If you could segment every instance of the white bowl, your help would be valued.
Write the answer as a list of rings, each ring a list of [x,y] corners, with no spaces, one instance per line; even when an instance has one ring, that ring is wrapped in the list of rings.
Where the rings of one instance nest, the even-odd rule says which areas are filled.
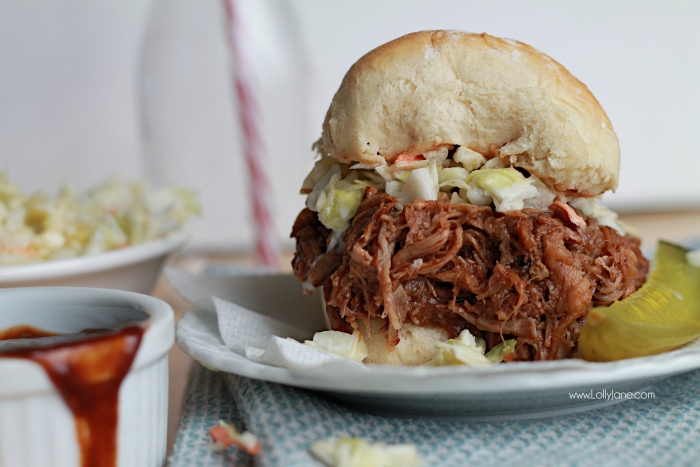
[[[23,265],[0,267],[0,287],[56,286],[96,287],[123,290],[147,294],[151,292],[167,258],[185,244],[189,236],[188,232],[183,231],[161,239],[130,247],[94,255],[62,260],[48,261]]]
[[[117,458],[119,467],[151,467],[164,465],[166,453],[168,383],[168,352],[174,342],[174,326],[173,311],[167,303],[149,296],[129,292],[91,288],[48,287],[44,288],[24,288],[0,290],[0,330],[19,325],[28,325],[57,333],[75,332],[88,328],[107,328],[138,319],[147,319],[147,327],[131,367],[120,386],[118,403]],[[0,356],[0,467],[80,467],[80,453],[74,416],[41,365],[30,360]]]

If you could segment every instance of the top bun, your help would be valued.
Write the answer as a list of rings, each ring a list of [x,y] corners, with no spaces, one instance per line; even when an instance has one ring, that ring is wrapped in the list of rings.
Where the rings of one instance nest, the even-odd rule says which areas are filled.
[[[335,95],[325,118],[322,135],[315,145],[319,153],[330,155],[345,163],[356,162],[377,166],[392,162],[399,154],[418,155],[444,144],[464,146],[490,157],[497,156],[508,159],[513,166],[524,168],[556,191],[584,196],[594,196],[616,187],[619,171],[619,143],[608,118],[591,92],[556,61],[526,44],[493,36],[452,31],[423,31],[406,35],[379,47],[365,55],[350,68]]]

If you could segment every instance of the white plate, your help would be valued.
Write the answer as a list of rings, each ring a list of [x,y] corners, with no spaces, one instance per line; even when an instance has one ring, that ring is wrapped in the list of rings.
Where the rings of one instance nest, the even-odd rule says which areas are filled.
[[[653,383],[663,378],[700,368],[700,343],[696,342],[681,349],[656,356],[606,363],[593,363],[575,359],[546,362],[524,362],[478,368],[458,367],[437,368],[365,366],[356,368],[332,366],[320,367],[316,370],[292,370],[253,362],[227,348],[219,334],[216,314],[211,311],[201,309],[186,313],[177,328],[177,341],[186,353],[209,368],[238,375],[315,391],[364,411],[387,415],[491,420],[532,418],[582,411],[623,401],[653,388]],[[309,320],[317,321],[317,310],[310,310]],[[278,297],[280,309],[284,310],[285,297]],[[572,397],[573,392],[587,396]],[[300,310],[292,310],[298,318]]]

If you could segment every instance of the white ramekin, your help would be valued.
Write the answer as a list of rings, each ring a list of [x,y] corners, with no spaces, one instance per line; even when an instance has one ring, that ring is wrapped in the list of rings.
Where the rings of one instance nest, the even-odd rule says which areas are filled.
[[[0,289],[0,330],[19,325],[27,325],[54,332],[74,332],[88,328],[103,328],[130,321],[146,312],[148,324],[131,368],[121,385],[119,396],[117,463],[119,467],[164,466],[166,453],[168,381],[168,353],[174,341],[174,324],[173,311],[167,303],[149,296],[130,292],[103,289],[63,287],[28,287],[24,288]],[[73,415],[41,366],[28,360],[0,357],[0,467],[80,467],[80,454]]]

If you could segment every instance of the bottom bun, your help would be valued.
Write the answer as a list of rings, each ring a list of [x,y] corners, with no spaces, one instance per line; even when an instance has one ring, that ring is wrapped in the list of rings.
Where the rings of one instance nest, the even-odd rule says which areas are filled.
[[[428,326],[418,326],[408,322],[404,324],[398,334],[400,340],[398,344],[394,346],[388,343],[386,333],[387,320],[373,317],[370,322],[370,333],[365,332],[364,322],[357,322],[368,350],[368,355],[362,362],[368,364],[374,364],[414,366],[423,364],[431,360],[436,356],[438,349],[437,344],[449,340],[448,332],[440,328]],[[321,302],[327,329],[332,329],[327,312],[327,303],[325,291],[319,287]]]
[[[443,329],[432,327],[422,327],[409,323],[405,323],[399,333],[399,343],[394,346],[387,342],[385,327],[385,320],[379,319],[371,319],[369,336],[365,340],[368,350],[368,357],[363,361],[366,363],[392,365],[421,365],[433,359],[437,353],[437,344],[447,341],[449,336]],[[363,332],[364,337],[368,334]]]

